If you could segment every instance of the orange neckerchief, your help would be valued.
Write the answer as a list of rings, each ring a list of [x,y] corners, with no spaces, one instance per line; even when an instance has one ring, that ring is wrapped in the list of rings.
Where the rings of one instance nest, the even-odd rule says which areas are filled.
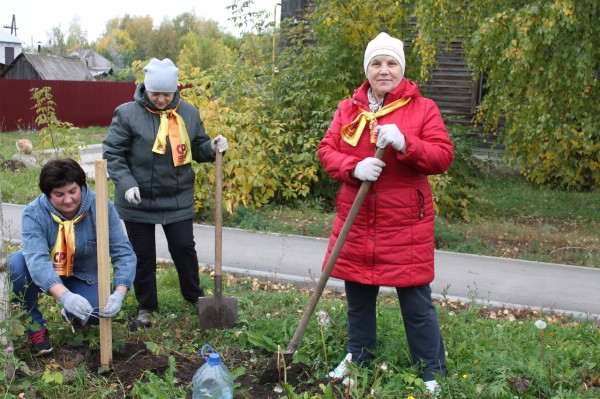
[[[52,219],[58,224],[58,231],[55,243],[50,255],[54,268],[59,276],[69,277],[73,275],[73,271],[75,251],[75,236],[74,225],[86,216],[87,212],[85,212],[72,220],[62,220],[57,216],[51,212]]]
[[[160,115],[160,124],[158,130],[156,139],[152,149],[153,152],[163,155],[166,153],[166,141],[168,135],[172,150],[173,162],[176,167],[191,163],[192,159],[190,147],[190,142],[184,120],[176,111],[179,105],[173,109],[164,111],[154,111],[145,107],[151,113]]]
[[[383,107],[376,112],[372,112],[364,110],[356,117],[354,121],[341,127],[341,135],[342,139],[351,145],[356,146],[361,136],[367,121],[369,121],[370,132],[373,131],[375,121],[380,117],[392,112],[397,109],[402,107],[408,103],[412,98],[406,98],[397,100]],[[372,143],[376,142],[376,136],[371,135],[371,141]]]

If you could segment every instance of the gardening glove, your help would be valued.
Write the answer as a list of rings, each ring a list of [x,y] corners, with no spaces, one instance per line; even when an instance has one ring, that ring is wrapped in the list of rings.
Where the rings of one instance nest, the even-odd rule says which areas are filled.
[[[404,135],[400,132],[399,128],[394,124],[388,124],[384,125],[377,126],[379,133],[377,142],[376,146],[380,148],[384,148],[390,143],[394,149],[400,152],[405,153],[405,139]]]
[[[385,165],[383,161],[373,157],[369,157],[359,162],[358,162],[354,170],[354,177],[360,180],[365,181],[376,181]]]
[[[114,291],[109,297],[105,306],[99,312],[99,317],[111,318],[117,315],[117,314],[121,308],[123,299],[124,299],[125,293],[121,291]]]
[[[126,191],[125,195],[125,199],[130,203],[136,205],[140,204],[141,200],[140,192],[138,187],[133,187]]]
[[[224,153],[228,148],[228,143],[227,139],[223,136],[219,135],[211,141],[211,147],[215,153],[218,148],[219,152]]]
[[[91,305],[88,300],[79,294],[75,294],[67,290],[65,293],[61,295],[60,300],[64,307],[67,312],[82,320],[83,324],[85,324],[93,310]]]

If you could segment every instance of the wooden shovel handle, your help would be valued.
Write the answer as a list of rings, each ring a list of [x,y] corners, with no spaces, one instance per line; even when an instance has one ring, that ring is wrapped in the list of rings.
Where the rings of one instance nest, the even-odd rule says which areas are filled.
[[[216,148],[215,168],[216,170],[215,193],[215,296],[218,296],[222,295],[222,183],[223,177],[222,160],[223,154]]]
[[[287,353],[295,352],[304,333],[308,323],[320,298],[339,255],[344,245],[350,230],[366,196],[372,182],[368,181],[363,181],[355,198],[351,208],[333,248],[317,284],[294,335],[287,348]],[[382,161],[386,148],[377,148],[377,149],[374,157]]]

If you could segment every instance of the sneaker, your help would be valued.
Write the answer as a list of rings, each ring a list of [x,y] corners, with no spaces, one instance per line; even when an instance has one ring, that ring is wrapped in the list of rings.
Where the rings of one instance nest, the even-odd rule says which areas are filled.
[[[134,320],[131,325],[131,331],[135,331],[141,327],[146,328],[151,327],[152,323],[152,313],[150,310],[146,310],[142,309],[143,310],[139,310],[137,317]]]
[[[439,396],[442,390],[442,385],[437,382],[436,380],[425,381],[424,383],[426,387],[427,391],[435,397]]]
[[[348,367],[352,360],[352,354],[348,353],[335,369],[328,374],[329,378],[336,380],[342,379],[342,378],[347,376],[349,373]]]
[[[53,349],[50,341],[48,328],[44,327],[44,328],[38,331],[32,332],[27,335],[30,341],[30,349],[31,353],[35,356],[43,355],[52,352]]]
[[[61,315],[63,318],[69,325],[73,333],[84,330],[89,330],[90,326],[86,324],[83,324],[82,320],[66,312],[66,311],[63,307],[61,310]]]

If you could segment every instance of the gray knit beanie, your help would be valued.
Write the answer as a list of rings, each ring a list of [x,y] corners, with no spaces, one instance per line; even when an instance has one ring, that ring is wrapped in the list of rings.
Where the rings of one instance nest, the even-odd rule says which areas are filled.
[[[144,67],[145,76],[144,81],[145,87],[147,91],[161,93],[173,93],[177,91],[178,83],[178,69],[170,59],[166,58],[163,61],[153,58],[148,65]]]

